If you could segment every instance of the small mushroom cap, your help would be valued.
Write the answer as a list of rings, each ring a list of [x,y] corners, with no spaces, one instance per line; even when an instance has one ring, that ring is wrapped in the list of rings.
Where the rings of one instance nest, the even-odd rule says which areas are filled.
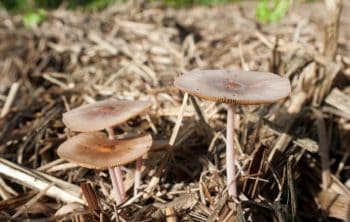
[[[240,71],[214,70],[193,70],[179,77],[175,80],[174,85],[181,90],[195,96],[212,101],[217,102],[235,104],[243,104],[247,105],[271,103],[275,102],[289,95],[291,90],[290,83],[288,79],[272,73],[262,72]]]
[[[109,99],[90,104],[84,105],[63,114],[63,121],[65,125],[69,128],[74,131],[82,132],[86,132],[97,131],[120,124],[137,115],[144,111],[152,106],[153,102],[149,101],[131,101],[121,100]]]
[[[134,161],[143,156],[150,148],[152,144],[152,138],[150,134],[126,139],[110,140],[103,132],[91,132],[87,133],[81,133],[70,138],[59,146],[57,153],[59,157],[87,168],[96,169],[106,169],[115,166],[124,165]]]

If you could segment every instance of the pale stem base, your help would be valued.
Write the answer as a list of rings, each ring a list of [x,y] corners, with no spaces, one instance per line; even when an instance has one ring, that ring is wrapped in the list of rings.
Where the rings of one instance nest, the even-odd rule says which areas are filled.
[[[113,169],[115,173],[117,181],[118,186],[120,193],[120,195],[123,201],[126,197],[126,194],[124,186],[123,178],[123,174],[122,173],[121,168],[116,166],[117,167],[113,167]]]
[[[134,183],[134,196],[137,196],[139,187],[140,187],[141,181],[141,172],[142,164],[143,160],[142,162],[142,157],[138,159],[137,159],[135,168]]]
[[[113,167],[109,167],[111,168],[108,168],[109,173],[112,183],[114,195],[117,206],[118,205],[122,202],[122,198],[121,197],[120,192],[117,181],[115,173],[113,169]]]
[[[126,196],[123,180],[123,176],[120,167],[112,167],[113,172],[115,176],[118,188],[119,196],[121,197],[121,201],[122,199],[123,201]],[[114,140],[115,138],[113,127],[112,129],[111,127],[106,129],[108,133],[108,136],[110,140]]]
[[[226,160],[227,180],[228,192],[229,196],[233,198],[237,197],[237,190],[235,174],[235,164],[234,143],[234,105],[232,104],[227,104],[227,120],[226,141]]]

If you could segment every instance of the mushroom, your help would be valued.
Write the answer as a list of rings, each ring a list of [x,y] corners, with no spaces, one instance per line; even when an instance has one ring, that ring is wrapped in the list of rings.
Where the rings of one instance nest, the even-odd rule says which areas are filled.
[[[193,70],[179,77],[175,80],[174,85],[181,90],[197,97],[208,100],[227,104],[227,118],[226,141],[226,168],[228,192],[230,197],[236,197],[237,193],[235,173],[234,138],[234,105],[238,104],[245,105],[252,105],[272,103],[284,98],[290,94],[291,88],[288,78],[281,77],[275,74],[266,72],[238,71],[218,70]]]
[[[102,101],[96,102],[92,104],[84,105],[63,114],[63,121],[65,125],[73,131],[84,132],[91,132],[106,129],[110,140],[115,140],[113,126],[120,124],[137,115],[151,107],[153,103],[150,101],[132,101],[122,100],[108,99]],[[122,176],[122,173],[119,167],[111,167],[110,171],[111,175],[111,179],[116,178],[119,192],[122,199],[125,199],[125,193]],[[140,158],[136,162],[134,192],[136,194],[141,178],[142,157]]]
[[[143,156],[150,148],[152,144],[152,137],[148,134],[131,138],[115,140],[110,140],[103,132],[89,132],[87,133],[81,133],[70,138],[60,145],[57,151],[58,155],[63,159],[69,161],[86,168],[103,170],[108,168],[112,179],[112,183],[115,193],[116,201],[118,205],[122,201],[122,197],[118,191],[118,185],[113,172],[113,167],[127,164],[136,160]]]
[[[122,100],[108,99],[106,100],[100,101],[90,104],[84,105],[63,114],[63,121],[66,126],[73,131],[84,132],[90,132],[102,130],[125,122],[129,119],[141,113],[152,106],[154,102],[148,101],[132,101]]]

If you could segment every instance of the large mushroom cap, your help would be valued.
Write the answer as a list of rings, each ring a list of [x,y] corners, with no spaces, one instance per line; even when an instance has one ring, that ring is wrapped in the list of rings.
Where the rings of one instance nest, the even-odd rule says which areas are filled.
[[[122,165],[132,162],[143,156],[150,148],[152,144],[152,138],[150,134],[126,139],[112,140],[108,139],[104,133],[100,132],[91,132],[89,133],[82,133],[72,137],[60,145],[57,151],[58,154],[61,158],[87,168],[98,169],[106,169],[110,167]]]
[[[244,104],[248,105],[255,104],[262,104],[275,102],[289,95],[291,89],[289,80],[272,73],[262,72],[240,71],[214,70],[193,70],[177,78],[174,83],[177,88],[188,93],[199,97],[205,99],[217,102],[237,104]]]
[[[122,123],[146,110],[153,105],[152,101],[131,101],[121,100],[109,99],[86,105],[82,106],[67,112],[63,114],[63,121],[65,125],[73,131],[84,132],[98,131]]]

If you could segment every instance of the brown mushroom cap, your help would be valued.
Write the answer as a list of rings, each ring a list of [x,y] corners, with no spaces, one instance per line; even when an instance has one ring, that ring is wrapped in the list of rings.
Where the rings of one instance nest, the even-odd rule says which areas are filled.
[[[57,153],[61,158],[77,164],[78,165],[88,168],[97,169],[106,169],[110,167],[122,165],[132,162],[143,156],[150,148],[152,144],[152,138],[150,134],[126,139],[110,140],[103,132],[91,132],[87,133],[81,133],[70,138],[59,146]]]
[[[67,112],[63,114],[63,121],[65,125],[69,128],[74,131],[82,132],[86,132],[97,131],[120,124],[137,115],[144,111],[152,106],[153,102],[149,101],[131,101],[121,100],[109,99],[86,105],[82,106]]]
[[[244,104],[248,105],[257,104],[262,104],[275,102],[289,95],[291,90],[290,83],[288,79],[272,73],[262,72],[240,71],[214,70],[193,70],[179,77],[175,80],[174,85],[181,90],[204,99],[217,102],[235,104]]]

